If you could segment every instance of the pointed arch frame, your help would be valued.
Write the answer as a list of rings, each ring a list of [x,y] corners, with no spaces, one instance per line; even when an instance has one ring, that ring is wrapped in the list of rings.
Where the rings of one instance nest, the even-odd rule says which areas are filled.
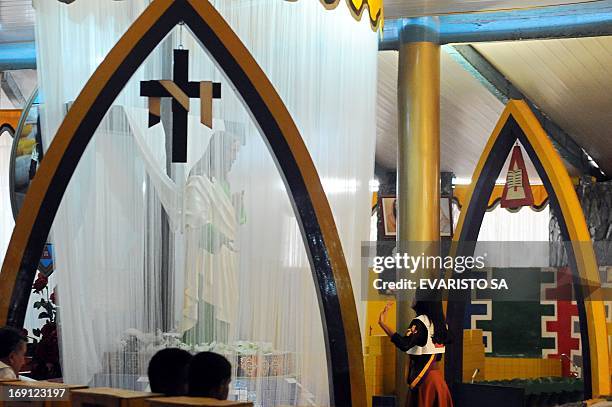
[[[330,398],[333,406],[366,406],[362,347],[360,331],[350,277],[331,210],[312,159],[294,122],[279,95],[247,49],[223,18],[207,0],[154,0],[120,39],[93,74],[71,107],[59,128],[33,181],[17,219],[0,275],[0,321],[15,326],[22,326],[36,269],[45,241],[69,181],[85,149],[110,106],[137,69],[174,26],[183,21],[234,87],[259,129],[286,186],[305,244],[317,293],[323,325],[330,382]]]
[[[611,395],[611,390],[607,327],[603,301],[597,297],[602,291],[596,258],[582,209],[571,180],[561,159],[541,125],[524,100],[509,100],[478,162],[466,195],[466,204],[462,210],[453,240],[453,252],[464,256],[473,253],[489,198],[508,155],[516,140],[520,141],[534,165],[549,195],[551,209],[559,221],[563,240],[571,243],[567,245],[568,258],[573,275],[576,301],[579,315],[583,357],[583,375],[585,387],[585,397]],[[462,382],[463,350],[463,323],[468,292],[455,291],[448,294],[447,319],[455,340],[448,349],[446,377],[450,383]]]

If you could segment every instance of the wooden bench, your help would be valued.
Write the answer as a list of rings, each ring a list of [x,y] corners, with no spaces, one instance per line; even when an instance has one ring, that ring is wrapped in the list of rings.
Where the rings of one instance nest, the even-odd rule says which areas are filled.
[[[0,407],[19,407],[23,406],[44,407],[66,407],[71,405],[71,391],[73,390],[86,388],[88,386],[80,385],[73,385],[61,383],[45,381],[26,381],[15,380],[11,381],[0,381],[0,390],[2,397],[0,400]],[[12,401],[7,399],[10,390],[31,390],[33,395],[42,390],[55,390],[66,390],[64,396],[55,400],[52,398],[45,398],[44,400],[22,401]]]
[[[146,400],[155,397],[163,395],[154,393],[142,392],[104,387],[96,388],[81,389],[72,391],[71,396],[72,405],[76,407],[142,407],[146,406]]]
[[[191,397],[161,397],[147,400],[148,406],[153,407],[186,407],[190,406],[209,407],[253,407],[253,403],[249,402],[242,402],[226,400],[220,400],[211,398]]]

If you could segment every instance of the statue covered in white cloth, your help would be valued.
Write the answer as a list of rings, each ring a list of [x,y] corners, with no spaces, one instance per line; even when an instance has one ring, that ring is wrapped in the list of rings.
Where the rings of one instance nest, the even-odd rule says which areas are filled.
[[[238,265],[237,240],[238,224],[245,219],[242,213],[243,192],[232,193],[231,186],[228,176],[241,144],[240,140],[233,132],[221,131],[213,134],[205,154],[191,169],[185,185],[184,210],[186,246],[185,291],[181,332],[192,329],[193,339],[198,343],[216,340],[227,341],[232,322],[236,319],[238,291],[237,275]]]
[[[237,278],[238,266],[237,237],[238,225],[245,221],[242,208],[243,192],[232,192],[229,175],[241,145],[244,143],[239,124],[215,121],[215,127],[223,130],[208,131],[189,117],[189,129],[199,133],[189,136],[208,146],[199,159],[189,159],[185,167],[188,174],[184,181],[174,182],[165,172],[162,165],[149,148],[137,125],[132,127],[134,137],[142,156],[150,179],[168,216],[171,227],[184,244],[175,246],[175,256],[183,258],[175,262],[178,266],[177,273],[184,267],[184,285],[182,311],[177,331],[185,334],[189,342],[202,343],[217,340],[227,341],[236,318],[238,290]],[[149,136],[159,138],[163,128],[159,125],[148,129]],[[125,109],[130,121],[136,120],[135,113]],[[191,157],[198,154],[198,148],[189,148]]]

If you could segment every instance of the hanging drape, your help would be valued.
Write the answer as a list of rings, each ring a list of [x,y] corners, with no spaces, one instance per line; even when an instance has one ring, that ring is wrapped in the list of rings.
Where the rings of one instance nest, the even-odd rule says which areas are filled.
[[[481,250],[486,251],[488,255],[487,260],[489,265],[496,267],[549,267],[549,225],[550,219],[549,206],[547,205],[538,211],[523,208],[517,212],[511,212],[499,206],[492,210],[485,212],[478,238],[479,243]]]
[[[488,202],[478,236],[479,250],[488,254],[488,265],[495,267],[541,267],[548,266],[549,248],[547,244],[549,237],[549,214],[548,195],[543,185],[531,185],[534,201],[534,206],[513,209],[501,208],[500,203],[504,188],[504,185],[495,185]],[[453,219],[455,229],[462,209],[464,207],[469,185],[455,185],[453,189]]]
[[[140,388],[148,359],[161,346],[179,345],[193,351],[212,349],[226,355],[234,365],[233,398],[256,400],[263,405],[329,405],[327,366],[321,318],[304,245],[285,187],[263,140],[232,89],[187,31],[178,26],[129,82],[93,138],[72,179],[53,226],[59,299],[62,358],[66,381]],[[314,2],[220,1],[213,2],[247,45],[286,103],[313,157],[332,208],[356,291],[359,299],[360,241],[368,239],[370,203],[368,183],[373,173],[375,124],[374,107],[377,37],[365,20],[357,24],[343,5],[329,12]],[[74,99],[99,62],[147,3],[143,0],[116,2],[99,0],[68,5],[36,0],[39,75],[46,102],[42,120],[43,134],[52,137],[64,116],[66,104]],[[189,118],[188,163],[168,164],[163,124],[147,129],[146,99],[139,96],[140,80],[171,79],[171,48],[181,47],[190,51],[190,81],[213,80],[222,83],[222,98],[214,102],[212,130],[202,126],[195,112]],[[199,101],[191,99],[191,112],[199,111]]]
[[[0,260],[3,260],[10,240],[14,224],[10,200],[9,183],[9,172],[11,148],[13,139],[8,132],[0,133]]]

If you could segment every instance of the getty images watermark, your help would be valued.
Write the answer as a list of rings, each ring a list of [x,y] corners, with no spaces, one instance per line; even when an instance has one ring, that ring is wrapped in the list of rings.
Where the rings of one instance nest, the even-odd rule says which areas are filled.
[[[362,243],[362,255],[361,291],[363,300],[386,300],[385,296],[421,290],[443,291],[451,302],[454,298],[463,301],[468,294],[472,300],[523,301],[576,300],[576,291],[585,300],[612,300],[612,267],[604,266],[598,268],[599,276],[590,279],[576,278],[576,268],[574,259],[577,253],[590,251],[594,253],[600,264],[612,264],[612,246],[609,241],[604,243],[582,242],[513,242],[507,241],[491,242],[411,242],[380,241]]]
[[[413,290],[417,289],[446,290],[486,289],[490,288],[495,290],[500,289],[508,290],[508,284],[505,278],[445,278],[440,271],[447,271],[451,270],[459,275],[467,270],[484,270],[486,266],[485,260],[488,253],[476,256],[455,256],[427,255],[423,252],[418,255],[411,255],[407,253],[397,253],[386,256],[373,256],[372,272],[381,275],[385,270],[395,270],[399,272],[407,272],[413,275],[420,270],[428,271],[431,276],[415,278],[400,278],[394,281],[386,281],[380,276],[373,281],[373,288],[380,290],[388,290],[392,291],[408,289]],[[434,278],[431,274],[440,276]]]

